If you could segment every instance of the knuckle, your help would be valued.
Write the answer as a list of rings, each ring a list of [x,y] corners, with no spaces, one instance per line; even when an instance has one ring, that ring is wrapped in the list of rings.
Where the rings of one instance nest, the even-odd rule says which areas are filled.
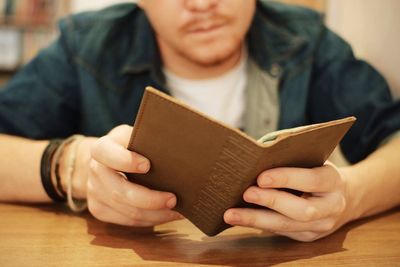
[[[318,239],[319,237],[320,236],[316,233],[312,232],[304,232],[306,233],[302,233],[297,240],[304,242],[312,242]]]
[[[86,197],[88,201],[93,201],[98,202],[105,198],[105,195],[101,193],[102,191],[103,190],[98,187],[98,183],[92,179],[89,179],[86,185]],[[96,205],[96,206],[101,204],[93,204]]]
[[[322,185],[322,180],[320,176],[314,173],[313,172],[310,176],[310,184],[309,186],[310,192],[316,192],[320,191],[320,189]]]
[[[132,127],[127,124],[123,124],[119,125],[112,129],[109,133],[109,134],[114,132],[125,131],[130,131]]]
[[[288,232],[292,231],[292,225],[287,221],[286,220],[282,221],[279,225],[279,227],[278,231],[281,232]]]
[[[285,175],[285,174],[283,175],[276,180],[279,185],[278,186],[285,188],[287,188],[289,185],[289,175]]]
[[[91,161],[90,159],[89,166],[89,173],[94,174],[98,173],[98,162],[92,159]]]
[[[147,189],[146,189],[142,192],[140,192],[132,190],[131,193],[130,191],[131,196],[136,195],[134,198],[138,199],[138,202],[134,205],[137,207],[143,209],[153,209],[156,205],[157,207],[157,203],[160,202],[159,200],[151,190]],[[140,198],[138,197],[140,194]]]
[[[158,192],[154,192],[150,191],[147,198],[144,201],[144,208],[149,209],[151,209],[160,208],[164,206],[164,202],[165,202],[162,194]]]
[[[141,208],[146,209],[152,209],[153,205],[154,207],[154,203],[153,201],[154,197],[150,196],[149,197],[142,200],[142,203]]]
[[[85,179],[73,179],[72,182],[72,189],[75,193],[76,192],[85,187],[87,187],[84,185],[88,184],[83,180]]]
[[[88,199],[88,209],[93,216],[98,219],[103,221],[104,219],[102,215],[103,213],[102,204],[101,206],[98,202]]]
[[[98,191],[101,190],[101,184],[96,176],[89,175],[87,180],[86,183],[86,190],[87,194],[91,196],[91,197],[96,196],[98,195]],[[78,183],[83,183],[83,181],[82,181]]]
[[[141,162],[141,156],[134,152],[129,151],[129,154],[121,153],[117,153],[113,154],[115,162],[117,162],[118,166],[119,169],[128,172],[136,173],[140,171],[138,167]]]
[[[253,214],[249,214],[246,216],[241,216],[244,217],[243,224],[245,225],[254,226],[258,226],[258,223],[257,216],[256,216]]]
[[[266,202],[266,206],[272,209],[275,209],[277,205],[277,194],[275,193],[271,194],[270,193],[269,197]]]
[[[87,194],[88,198],[92,198],[95,194],[96,191],[95,188],[94,182],[92,177],[90,175],[87,182]]]
[[[127,124],[123,124],[118,127],[122,130],[120,131],[131,131],[132,130],[132,126],[131,126]]]
[[[309,234],[304,238],[306,238],[305,241],[308,242],[312,242],[318,239],[319,239],[319,235],[315,233],[311,233]]]
[[[142,212],[138,209],[137,208],[134,208],[129,212],[129,216],[128,217],[132,220],[130,221],[135,221],[133,222],[140,220],[142,216]]]
[[[299,221],[305,222],[309,222],[313,220],[318,217],[318,211],[314,206],[310,205],[306,205],[305,209],[304,210],[299,217]]]
[[[320,223],[318,229],[322,232],[329,232],[333,230],[335,226],[335,221],[333,219],[330,219],[326,220]]]
[[[100,153],[101,149],[101,148],[106,140],[106,136],[103,136],[96,140],[92,146],[90,148],[90,154],[92,157],[93,158],[97,158]]]
[[[115,203],[123,203],[127,200],[125,198],[127,197],[123,195],[123,194],[116,190],[113,190],[111,193],[111,200]]]

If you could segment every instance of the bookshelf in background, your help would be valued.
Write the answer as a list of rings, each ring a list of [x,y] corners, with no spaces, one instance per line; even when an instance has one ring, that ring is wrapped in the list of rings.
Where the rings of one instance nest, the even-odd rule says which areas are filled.
[[[71,0],[0,0],[0,72],[12,72],[14,71],[34,57],[40,49],[48,45],[54,38],[57,34],[56,22],[60,17],[64,16],[70,12]],[[287,3],[303,5],[317,10],[324,14],[326,10],[326,0],[279,0]]]
[[[54,39],[57,34],[57,29],[56,25],[59,18],[68,14],[70,7],[70,0],[0,0],[0,72],[9,72],[11,73],[34,57],[40,49],[48,45]]]

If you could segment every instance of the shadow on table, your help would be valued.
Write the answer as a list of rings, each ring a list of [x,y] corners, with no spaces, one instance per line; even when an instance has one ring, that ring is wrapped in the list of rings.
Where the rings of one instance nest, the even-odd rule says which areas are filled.
[[[170,262],[214,265],[237,266],[267,266],[325,255],[344,251],[343,244],[347,234],[351,230],[371,221],[392,213],[393,211],[388,212],[348,224],[333,234],[320,240],[309,243],[299,242],[283,237],[271,235],[267,233],[255,234],[228,235],[211,237],[204,236],[201,241],[190,239],[189,235],[180,233],[175,230],[156,231],[152,228],[134,228],[104,223],[94,218],[87,212],[79,216],[86,220],[89,234],[94,236],[91,244],[98,246],[120,249],[131,249],[144,260],[171,263]],[[42,210],[64,214],[65,211],[51,207],[41,207]]]
[[[347,232],[358,225],[367,222],[364,220],[344,227],[339,231],[323,239],[310,243],[297,242],[284,237],[274,236],[270,234],[251,234],[205,237],[200,241],[189,239],[189,235],[181,234],[174,230],[158,231],[154,231],[153,228],[132,228],[103,223],[92,218],[87,218],[88,229],[88,233],[95,236],[91,243],[94,245],[115,248],[131,249],[144,260],[154,261],[188,263],[233,266],[265,266],[315,257],[322,255],[339,252],[344,250],[343,245]]]

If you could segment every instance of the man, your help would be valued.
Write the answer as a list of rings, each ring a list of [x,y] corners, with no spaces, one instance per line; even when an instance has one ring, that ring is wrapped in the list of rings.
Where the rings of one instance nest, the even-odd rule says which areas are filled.
[[[151,168],[149,159],[126,149],[132,127],[128,126],[136,115],[145,85],[152,85],[223,121],[255,137],[268,131],[355,115],[358,120],[341,144],[344,154],[353,165],[340,169],[329,163],[315,169],[281,168],[267,170],[258,176],[257,185],[249,188],[243,195],[245,201],[270,208],[263,210],[233,208],[226,211],[224,217],[226,223],[263,229],[298,240],[311,241],[330,234],[347,222],[384,211],[400,204],[400,167],[396,157],[400,147],[396,132],[400,129],[399,102],[393,102],[387,85],[381,76],[364,62],[356,60],[347,44],[323,26],[320,16],[311,11],[265,1],[233,0],[181,0],[169,1],[143,0],[137,4],[120,5],[98,12],[77,15],[62,22],[60,38],[20,71],[0,94],[0,141],[2,161],[0,171],[0,197],[2,201],[46,202],[51,201],[41,182],[43,165],[50,156],[49,139],[64,138],[78,133],[88,137],[78,141],[64,142],[59,160],[59,191],[66,190],[72,178],[72,193],[75,198],[87,199],[89,211],[97,218],[103,221],[132,226],[149,226],[181,218],[179,214],[171,210],[177,202],[173,193],[155,191],[127,181],[121,172],[144,173]],[[307,192],[307,197],[298,197],[276,188],[289,188]],[[64,162],[76,155],[74,171]]]

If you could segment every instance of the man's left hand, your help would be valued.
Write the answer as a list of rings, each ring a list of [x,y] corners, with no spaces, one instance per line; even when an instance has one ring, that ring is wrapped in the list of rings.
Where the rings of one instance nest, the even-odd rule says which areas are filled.
[[[311,169],[301,168],[276,168],[265,171],[257,177],[257,186],[253,186],[247,189],[243,195],[244,200],[249,203],[254,203],[270,209],[235,208],[227,210],[224,215],[225,222],[232,225],[238,225],[262,229],[300,241],[312,241],[325,236],[333,232],[341,226],[353,219],[352,209],[353,205],[345,172],[328,162],[323,166]],[[297,196],[288,192],[279,190],[281,188],[287,188],[305,192],[302,196]]]

